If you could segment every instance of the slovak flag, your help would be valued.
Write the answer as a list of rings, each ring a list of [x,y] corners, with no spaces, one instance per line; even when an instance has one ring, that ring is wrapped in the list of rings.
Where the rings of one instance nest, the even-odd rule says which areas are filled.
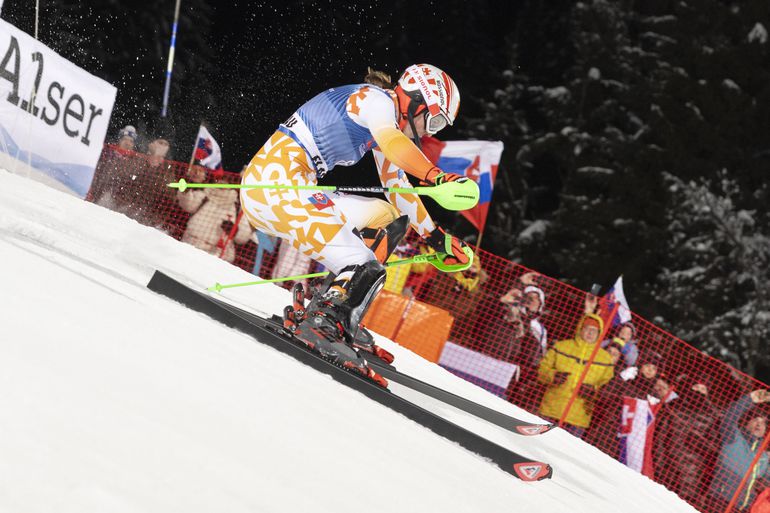
[[[606,325],[615,326],[632,320],[632,314],[625,296],[623,288],[622,276],[617,279],[615,283],[604,296],[605,302],[600,306],[601,310],[599,313]],[[617,303],[617,310],[612,319],[608,318]]]
[[[198,132],[196,144],[194,152],[194,158],[199,161],[201,165],[207,168],[216,170],[221,168],[222,156],[220,148],[217,142],[205,127],[201,125]]]
[[[467,141],[451,141],[441,142],[440,154],[436,165],[444,171],[467,176],[478,183],[480,191],[480,199],[478,205],[472,209],[460,212],[479,232],[483,231],[491,201],[495,178],[503,149],[503,143],[499,141],[483,141],[469,140]]]
[[[662,405],[652,404],[647,400],[624,396],[622,409],[621,426],[618,435],[620,439],[620,461],[629,467],[651,478],[654,472],[652,457],[653,434],[655,426],[656,413]]]

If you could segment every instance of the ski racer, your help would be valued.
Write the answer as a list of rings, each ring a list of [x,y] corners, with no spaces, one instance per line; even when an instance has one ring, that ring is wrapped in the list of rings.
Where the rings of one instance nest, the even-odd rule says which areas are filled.
[[[435,134],[455,121],[461,99],[456,84],[444,71],[428,63],[408,67],[393,89],[367,84],[347,85],[326,90],[304,104],[282,124],[251,160],[243,176],[242,184],[284,184],[290,187],[313,185],[334,167],[353,165],[371,150],[382,153],[377,161],[380,179],[384,187],[411,187],[405,173],[414,177],[424,186],[437,186],[447,182],[468,183],[467,177],[444,172],[427,159],[420,149],[419,138],[426,134]],[[433,222],[417,195],[387,194],[388,202],[375,198],[288,188],[279,190],[241,189],[241,200],[247,218],[255,228],[267,234],[280,237],[300,251],[326,266],[333,273],[319,297],[315,296],[296,325],[295,336],[312,349],[342,366],[372,377],[372,372],[351,345],[367,308],[384,283],[385,275],[383,264],[359,235],[365,227],[384,228],[405,213],[412,228],[451,265],[470,266],[474,255],[464,242],[447,233]]]

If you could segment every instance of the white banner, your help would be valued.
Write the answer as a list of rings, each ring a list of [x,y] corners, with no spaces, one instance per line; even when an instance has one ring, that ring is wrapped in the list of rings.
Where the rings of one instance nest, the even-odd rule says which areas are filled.
[[[0,166],[18,174],[26,175],[82,197],[87,193],[102,149],[116,94],[116,87],[88,73],[27,34],[0,19]]]

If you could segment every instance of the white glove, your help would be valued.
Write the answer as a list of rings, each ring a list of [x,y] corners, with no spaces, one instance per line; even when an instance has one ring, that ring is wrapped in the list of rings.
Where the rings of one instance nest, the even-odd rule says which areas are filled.
[[[638,367],[634,366],[627,368],[620,373],[620,377],[624,380],[622,381],[627,381],[632,380],[636,378],[638,374]]]
[[[656,397],[648,394],[647,397],[647,399],[650,405],[655,405],[659,403],[660,403],[660,399],[659,399]]]

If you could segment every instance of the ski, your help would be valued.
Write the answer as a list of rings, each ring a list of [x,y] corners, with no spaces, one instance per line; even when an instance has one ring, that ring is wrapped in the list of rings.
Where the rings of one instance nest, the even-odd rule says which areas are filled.
[[[373,354],[367,353],[366,358],[370,367],[385,378],[389,380],[433,398],[504,429],[520,435],[529,436],[540,435],[554,428],[554,424],[545,424],[533,423],[513,417],[442,389],[419,379],[403,373]],[[285,327],[284,320],[277,315],[267,319],[238,307],[211,297],[211,300],[262,327],[266,327],[274,331],[278,331]],[[301,304],[295,303],[294,308],[302,308]]]
[[[367,361],[370,367],[389,380],[445,403],[497,426],[517,434],[528,436],[540,435],[553,429],[554,425],[549,423],[543,424],[529,422],[508,415],[443,389],[397,370],[394,366],[389,364],[372,354],[367,354]],[[269,324],[277,328],[281,323],[280,318],[274,316],[268,320],[247,312],[242,313],[253,317],[255,323]],[[227,307],[238,309],[236,307],[222,303]]]
[[[204,314],[228,326],[253,336],[255,340],[278,350],[352,388],[383,405],[405,416],[439,435],[460,445],[471,452],[478,454],[492,461],[505,472],[525,481],[537,481],[550,478],[554,470],[549,464],[533,460],[496,444],[393,393],[361,375],[341,368],[311,351],[303,344],[287,335],[281,323],[277,324],[218,300],[205,293],[191,288],[159,271],[155,272],[147,286],[151,290],[176,301],[190,309]],[[254,319],[262,319],[261,323]]]
[[[452,393],[404,373],[402,373],[390,365],[374,361],[369,361],[370,366],[385,378],[436,399],[502,428],[521,435],[528,436],[540,435],[554,428],[554,424],[543,424],[533,423],[516,418]]]

